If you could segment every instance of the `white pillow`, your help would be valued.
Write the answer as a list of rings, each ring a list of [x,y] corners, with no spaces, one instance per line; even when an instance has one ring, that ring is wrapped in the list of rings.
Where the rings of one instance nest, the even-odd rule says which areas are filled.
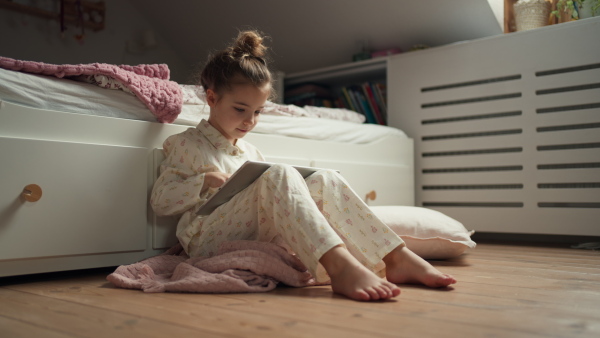
[[[448,216],[440,212],[426,208],[410,206],[370,206],[371,210],[388,226],[405,241],[407,247],[421,257],[425,259],[445,259],[459,256],[468,248],[474,248],[477,244],[469,237],[475,232],[466,230],[463,224]]]

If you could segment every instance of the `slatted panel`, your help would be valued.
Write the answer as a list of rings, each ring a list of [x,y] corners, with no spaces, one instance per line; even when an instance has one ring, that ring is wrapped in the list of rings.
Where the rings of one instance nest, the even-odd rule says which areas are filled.
[[[589,43],[600,30],[600,20],[592,19],[570,25],[558,26],[458,45],[395,57],[390,61],[389,88],[389,105],[398,111],[390,116],[390,125],[401,128],[415,139],[416,157],[416,199],[418,205],[434,208],[458,219],[469,227],[480,231],[587,235],[600,236],[600,226],[596,225],[600,217],[600,47]],[[553,42],[571,36],[578,36],[568,48],[557,48]]]
[[[538,208],[549,208],[579,209],[583,208],[600,209],[600,159],[600,62],[578,66],[536,72],[536,78],[539,82],[539,88],[536,92],[536,97],[539,108],[536,109],[537,118],[536,133],[538,145],[536,149],[545,156],[539,159],[536,168],[540,173],[537,178],[537,186]]]

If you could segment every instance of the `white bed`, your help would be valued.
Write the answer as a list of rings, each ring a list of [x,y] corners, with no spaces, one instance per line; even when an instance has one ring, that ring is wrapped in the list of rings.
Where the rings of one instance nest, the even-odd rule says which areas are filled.
[[[0,69],[0,152],[3,158],[0,200],[0,276],[128,264],[159,253],[175,243],[173,218],[155,218],[147,204],[148,194],[156,177],[158,166],[162,160],[161,146],[166,137],[195,125],[207,112],[203,104],[186,104],[174,124],[158,123],[148,109],[134,96],[121,91],[104,89],[85,83]],[[320,118],[279,116],[264,114],[254,132],[247,136],[247,140],[257,146],[270,161],[338,169],[361,197],[374,191],[368,203],[374,205],[414,205],[413,141],[400,130],[393,128]],[[42,197],[34,202],[26,201],[23,188],[33,183],[42,189]]]
[[[4,101],[46,110],[53,110],[81,114],[156,122],[156,117],[151,114],[146,106],[133,95],[120,90],[105,90],[95,85],[48,76],[31,74],[7,70],[0,68],[0,97]],[[340,120],[322,118],[285,116],[281,113],[270,112],[263,115],[254,132],[262,134],[274,134],[308,139],[360,144],[370,143],[382,137],[393,136],[407,137],[405,133],[398,129],[372,124],[361,124]],[[196,126],[202,118],[208,118],[208,107],[199,97],[185,99],[180,113],[173,123],[180,125]],[[180,86],[187,97],[194,95],[194,86]]]

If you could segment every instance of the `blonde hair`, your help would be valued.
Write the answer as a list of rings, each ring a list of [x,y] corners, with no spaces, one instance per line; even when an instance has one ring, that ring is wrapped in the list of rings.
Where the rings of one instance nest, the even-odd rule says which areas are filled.
[[[262,87],[268,85],[268,90],[272,92],[271,88],[272,84],[272,76],[267,64],[266,53],[267,47],[262,44],[264,39],[257,31],[244,31],[239,33],[233,44],[229,47],[211,56],[201,72],[200,83],[206,92],[209,88],[219,94],[226,90],[230,90],[235,81],[239,82],[240,75],[242,79],[242,83],[249,82],[257,87]]]

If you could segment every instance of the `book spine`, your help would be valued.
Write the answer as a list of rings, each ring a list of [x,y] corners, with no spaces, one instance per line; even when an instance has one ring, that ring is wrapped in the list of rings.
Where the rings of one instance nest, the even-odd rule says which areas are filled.
[[[366,116],[367,120],[368,123],[377,124],[377,121],[376,121],[374,116],[365,97],[361,91],[357,90],[355,92],[360,103],[363,108],[364,115]]]
[[[375,122],[375,123],[379,124],[380,123],[377,117],[373,106],[371,101],[370,100],[368,92],[366,89],[364,84],[360,86],[361,91],[361,95],[363,96],[370,114],[371,114]]]
[[[360,113],[366,116],[366,115],[363,108],[359,98],[357,95],[356,91],[353,89],[349,88],[348,91],[351,98],[353,104],[356,109],[356,112]]]
[[[384,125],[386,124],[380,111],[379,106],[376,100],[373,92],[371,87],[371,83],[367,82],[363,84],[363,89],[368,99],[368,101],[373,112],[375,119],[376,120],[378,124]]]
[[[376,95],[378,98],[380,102],[380,106],[382,114],[385,120],[387,121],[387,102],[386,97],[387,97],[386,93],[386,89],[385,85],[381,83],[377,83],[375,86],[376,90]]]
[[[374,99],[377,104],[381,117],[384,122],[385,125],[387,125],[387,115],[385,109],[385,102],[381,99],[379,93],[378,95],[377,83],[370,83],[371,85],[371,91],[373,95]]]
[[[354,104],[350,92],[349,94],[349,90],[347,87],[343,87],[342,90],[343,95],[348,105],[348,108],[356,112],[360,112]]]

